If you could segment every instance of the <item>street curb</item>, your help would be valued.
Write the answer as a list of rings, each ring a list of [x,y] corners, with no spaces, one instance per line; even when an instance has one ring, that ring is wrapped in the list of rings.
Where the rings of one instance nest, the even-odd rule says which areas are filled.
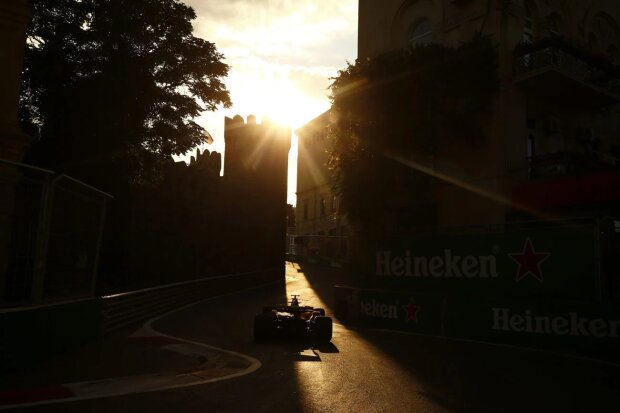
[[[165,317],[193,306],[219,298],[233,295],[269,286],[281,282],[277,280],[232,292],[206,298],[163,313],[148,320],[132,334],[127,338],[151,338],[155,340],[165,339],[171,342],[182,343],[186,344],[185,353],[192,346],[206,349],[211,352],[216,352],[245,360],[250,364],[245,369],[219,377],[209,378],[203,378],[195,372],[140,375],[48,386],[4,392],[0,392],[0,410],[12,409],[85,400],[151,392],[193,386],[226,380],[246,375],[258,370],[262,365],[259,360],[246,355],[217,347],[160,333],[152,327],[153,323]],[[199,351],[193,351],[194,355],[201,356]],[[148,386],[149,380],[153,386]]]

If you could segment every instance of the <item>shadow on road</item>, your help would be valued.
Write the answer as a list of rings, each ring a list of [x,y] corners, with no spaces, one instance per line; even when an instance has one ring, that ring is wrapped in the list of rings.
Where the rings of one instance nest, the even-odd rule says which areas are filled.
[[[261,347],[286,354],[290,355],[290,358],[295,361],[321,361],[320,354],[335,354],[340,352],[337,346],[331,342],[329,343],[314,344],[305,342],[302,340],[297,340],[292,342],[284,338],[282,339],[277,339],[261,341],[255,343],[257,347]]]
[[[541,352],[433,337],[373,331],[338,320],[343,324],[405,369],[415,382],[422,383],[422,389],[417,390],[419,395],[432,400],[449,411],[459,412],[463,411],[516,412],[581,411],[620,412],[620,369],[614,366],[594,363]],[[328,315],[334,313],[334,285],[352,285],[350,276],[345,271],[306,264],[299,264],[300,269],[318,296],[326,304]]]

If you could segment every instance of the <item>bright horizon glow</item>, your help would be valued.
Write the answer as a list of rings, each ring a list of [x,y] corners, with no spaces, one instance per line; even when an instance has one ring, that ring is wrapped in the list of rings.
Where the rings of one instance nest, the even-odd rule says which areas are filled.
[[[231,69],[225,83],[230,92],[233,108],[204,113],[195,121],[207,129],[214,139],[214,143],[200,148],[220,152],[225,156],[224,145],[224,117],[255,115],[259,124],[267,116],[272,122],[291,127],[293,134],[289,157],[288,190],[287,202],[296,205],[297,145],[295,130],[330,108],[328,89],[331,78],[350,61],[355,59],[357,39],[357,0],[344,0],[337,2],[318,2],[314,0],[229,0],[225,1],[207,0],[183,0],[196,10],[197,18],[194,22],[194,34],[214,43]],[[179,159],[188,160],[192,152]]]
[[[244,108],[243,112],[260,111],[260,113],[251,113],[262,119],[267,117],[273,122],[285,126],[289,126],[295,129],[301,126],[313,117],[314,112],[322,110],[326,103],[309,99],[297,88],[291,82],[285,69],[278,73],[254,74],[233,78],[228,84],[229,88],[235,91],[237,96],[235,107]],[[251,88],[253,93],[242,93]]]

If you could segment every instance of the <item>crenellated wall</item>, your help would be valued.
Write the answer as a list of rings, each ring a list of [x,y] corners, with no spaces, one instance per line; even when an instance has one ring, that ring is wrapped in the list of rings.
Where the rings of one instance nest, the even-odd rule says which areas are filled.
[[[171,162],[164,172],[162,181],[157,187],[143,189],[133,201],[128,244],[124,246],[129,262],[127,274],[129,286],[135,288],[203,277],[216,274],[250,271],[268,268],[283,268],[286,227],[286,208],[288,155],[291,139],[291,130],[266,122],[257,125],[254,117],[249,117],[247,123],[240,116],[225,119],[226,155],[224,177],[220,176],[222,161],[220,153],[196,150],[188,162]]]

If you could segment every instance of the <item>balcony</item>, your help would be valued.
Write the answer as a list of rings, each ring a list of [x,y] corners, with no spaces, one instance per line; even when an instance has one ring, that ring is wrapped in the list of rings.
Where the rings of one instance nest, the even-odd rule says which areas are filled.
[[[514,82],[525,90],[539,98],[550,100],[556,103],[574,107],[597,108],[608,106],[620,103],[620,71],[600,56],[595,56],[570,45],[565,40],[552,38],[533,44],[519,45],[515,51],[514,74]]]
[[[551,153],[541,154],[528,158],[529,168],[528,173],[529,179],[533,180],[542,179],[551,179],[561,177],[587,175],[595,172],[607,170],[613,168],[617,162],[610,157],[594,151],[588,153],[572,151],[560,151]]]
[[[529,159],[529,180],[521,183],[512,188],[513,204],[539,210],[548,210],[560,208],[585,206],[590,205],[620,201],[620,171],[617,167],[617,160],[595,153],[583,153],[564,151],[535,156]]]

